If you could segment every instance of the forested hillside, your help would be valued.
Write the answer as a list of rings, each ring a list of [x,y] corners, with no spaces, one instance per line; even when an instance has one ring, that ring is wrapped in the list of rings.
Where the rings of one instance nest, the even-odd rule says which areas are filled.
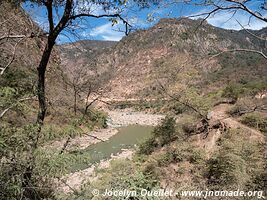
[[[266,45],[267,27],[260,30],[227,30],[212,26],[202,19],[194,20],[186,18],[168,19],[163,18],[155,25],[147,29],[132,31],[118,42],[85,40],[64,44],[57,44],[53,47],[45,73],[45,93],[40,92],[40,63],[49,45],[49,41],[57,27],[46,32],[38,26],[16,1],[0,2],[0,171],[0,199],[77,199],[81,200],[94,199],[196,199],[196,196],[186,197],[181,196],[183,191],[243,191],[247,194],[254,191],[253,195],[233,197],[219,196],[210,196],[210,199],[256,199],[267,195],[267,151],[266,147],[267,121],[267,50]],[[135,191],[139,194],[142,190],[157,191],[161,189],[168,191],[173,190],[176,194],[169,196],[154,197],[103,195],[106,191]],[[44,119],[40,121],[40,96],[45,98],[46,105]],[[59,5],[65,5],[65,1],[58,1]]]

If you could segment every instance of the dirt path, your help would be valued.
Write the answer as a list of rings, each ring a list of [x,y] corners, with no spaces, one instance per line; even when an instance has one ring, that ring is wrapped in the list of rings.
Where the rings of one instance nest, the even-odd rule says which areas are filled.
[[[225,104],[221,104],[219,105],[214,107],[212,111],[210,111],[208,115],[211,124],[214,122],[219,121],[223,122],[226,126],[227,127],[231,129],[242,129],[248,135],[248,139],[253,140],[264,141],[265,137],[261,132],[247,126],[241,123],[236,119],[228,115],[227,111],[231,109],[233,105]],[[214,129],[212,130],[211,130],[206,138],[203,138],[203,135],[196,135],[195,138],[196,138],[195,143],[198,146],[204,149],[205,149],[207,157],[209,158],[217,148],[217,142],[221,136],[222,132],[218,129]]]
[[[225,123],[227,127],[237,129],[242,129],[246,131],[249,136],[250,139],[258,139],[263,140],[265,137],[260,131],[256,130],[245,125],[238,121],[238,120],[231,117],[227,114],[227,112],[232,106],[228,104],[221,104],[217,106],[210,112],[211,120],[219,120]]]

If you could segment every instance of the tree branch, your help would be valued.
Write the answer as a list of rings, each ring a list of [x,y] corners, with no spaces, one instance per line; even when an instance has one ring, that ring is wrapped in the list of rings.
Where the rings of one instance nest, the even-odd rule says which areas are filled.
[[[5,67],[1,67],[0,70],[1,70],[0,75],[3,75],[5,71],[12,63],[14,61],[17,48],[18,44],[25,38],[22,38],[15,44],[11,59]]]
[[[20,99],[15,103],[7,108],[3,111],[2,111],[0,115],[0,119],[11,109],[16,106],[19,102],[24,102],[22,101],[30,100],[36,98],[36,96],[32,96],[34,97],[28,97]]]
[[[127,35],[128,35],[130,31],[129,28],[132,27],[128,22],[128,21],[123,18],[120,14],[108,14],[98,15],[90,14],[82,13],[80,14],[74,15],[70,17],[70,20],[74,20],[81,17],[86,17],[99,18],[103,18],[107,17],[108,18],[118,18],[124,23],[126,28],[125,33]]]
[[[43,4],[46,6],[48,14],[47,14],[49,25],[49,32],[52,33],[54,29],[53,13],[53,8],[52,6],[53,0],[46,0],[48,1]]]
[[[240,5],[239,9],[243,10],[255,17],[263,21],[267,22],[267,18],[266,18],[257,12],[255,12],[248,8],[242,1],[232,0],[225,0],[228,2],[234,3]],[[245,0],[244,2],[246,2]]]
[[[211,59],[220,55],[227,52],[236,52],[234,51],[249,52],[256,53],[260,55],[266,59],[267,59],[267,55],[265,55],[262,51],[250,49],[231,49],[229,50],[225,50],[216,54],[211,56],[210,59]]]

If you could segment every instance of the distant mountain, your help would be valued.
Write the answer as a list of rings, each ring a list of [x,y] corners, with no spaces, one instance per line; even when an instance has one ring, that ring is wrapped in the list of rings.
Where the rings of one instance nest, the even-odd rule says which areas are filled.
[[[85,44],[82,49],[83,53],[79,53],[74,60],[65,57],[64,63],[69,66],[86,65],[86,70],[98,70],[98,78],[102,73],[109,74],[105,78],[103,84],[111,88],[111,91],[107,93],[107,97],[118,98],[149,97],[158,97],[159,91],[159,85],[163,85],[170,91],[175,91],[190,85],[205,92],[220,88],[231,82],[236,82],[244,80],[250,81],[264,79],[267,73],[266,64],[266,60],[258,54],[249,52],[227,52],[228,50],[241,49],[252,49],[266,52],[266,48],[264,42],[245,31],[227,30],[215,27],[199,20],[193,20],[185,18],[178,19],[161,19],[158,24],[147,30],[140,30],[130,34],[128,37],[124,37],[120,42],[111,44],[104,42],[83,41]],[[68,50],[68,55],[73,55],[77,52],[72,45]],[[259,35],[266,34],[266,28],[252,33]],[[99,44],[99,48],[95,47]]]

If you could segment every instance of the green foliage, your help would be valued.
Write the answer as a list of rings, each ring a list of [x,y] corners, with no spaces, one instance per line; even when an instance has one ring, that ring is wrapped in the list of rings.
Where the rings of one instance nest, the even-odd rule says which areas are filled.
[[[63,139],[69,137],[73,137],[78,136],[82,134],[82,130],[78,127],[71,124],[67,125],[63,125],[61,126],[54,124],[46,124],[42,129],[42,133],[39,140],[41,144],[42,143],[47,143],[50,141],[59,139]]]
[[[99,111],[94,111],[94,112],[90,114],[89,118],[91,121],[93,127],[96,126],[102,128],[107,128],[107,114],[103,112]]]
[[[157,126],[153,131],[154,136],[156,139],[159,145],[159,146],[163,146],[169,143],[174,140],[175,134],[175,119],[172,117],[168,117],[168,116],[164,118],[161,124],[162,125]]]
[[[62,153],[62,154],[58,151],[53,150],[49,150],[39,149],[36,153],[36,170],[40,176],[49,178],[60,177],[65,174],[70,173],[79,169],[79,166],[85,165],[90,166],[91,156],[87,154],[71,153]]]
[[[256,113],[251,113],[253,114],[248,114],[242,117],[241,121],[242,123],[247,125],[253,128],[255,128],[265,133],[267,133],[267,117]]]
[[[0,87],[0,107],[4,109],[5,108],[6,108],[12,104],[16,99],[17,97],[17,93],[15,89],[10,87]]]
[[[139,154],[143,154],[147,155],[151,154],[158,145],[154,138],[155,137],[151,137],[139,145],[139,148],[138,152]]]
[[[187,136],[194,132],[196,129],[196,125],[199,121],[199,116],[193,115],[184,115],[179,119],[178,128],[179,126],[182,133],[183,131],[184,135],[188,135]]]
[[[212,106],[214,102],[213,103],[212,97],[206,97],[202,95],[201,96],[201,91],[193,87],[189,87],[181,96],[181,97],[180,101],[185,103],[189,105],[197,110],[203,115],[205,116],[208,112],[208,111]],[[191,107],[190,109],[187,105],[187,109],[191,111],[191,113],[197,114]]]
[[[254,141],[252,142],[246,139],[246,133],[243,133],[242,130],[232,130],[225,135],[219,142],[220,149],[215,156],[208,161],[208,166],[206,175],[208,179],[208,183],[210,188],[220,189],[225,188],[229,189],[238,187],[239,188],[244,188],[253,181],[253,177],[258,176],[259,172],[263,170],[262,167],[263,159],[262,152],[265,148],[264,144]]]
[[[0,85],[4,87],[10,87],[16,90],[16,91],[19,95],[23,95],[31,93],[33,93],[34,84],[36,80],[36,78],[35,74],[30,72],[26,70],[22,70],[19,68],[13,68],[5,71],[5,72],[1,78],[0,81]]]
[[[184,32],[178,35],[180,36],[182,40],[188,40],[189,38],[189,33],[188,32]]]
[[[160,167],[163,166],[167,166],[171,163],[174,163],[181,162],[183,158],[182,158],[181,154],[180,154],[174,149],[170,150],[169,150],[165,153],[160,156],[160,158],[158,158],[158,164]]]
[[[243,90],[235,85],[229,85],[223,90],[222,97],[224,97],[229,98],[234,100],[236,101],[240,95],[241,93],[242,95]]]
[[[76,199],[80,200],[87,199],[93,199],[92,190],[97,188],[101,194],[105,193],[105,190],[124,190],[124,189],[132,191],[137,191],[137,193],[141,191],[141,189],[146,189],[150,190],[150,189],[158,187],[158,181],[150,173],[146,173],[136,162],[136,164],[131,161],[127,160],[115,160],[111,162],[111,166],[107,169],[103,170],[100,177],[95,181],[91,183],[84,185],[82,191],[77,194],[70,194],[72,195],[62,197],[62,199]],[[125,199],[125,197],[117,197],[113,196],[107,198],[111,200],[116,200]],[[131,197],[131,199],[135,199],[137,200],[141,198],[137,197]]]
[[[254,190],[267,192],[267,170],[265,167],[264,171],[262,171],[256,175],[252,181],[252,184],[249,185],[251,189],[252,187]]]
[[[38,127],[35,125],[28,125],[20,128],[12,127],[1,127],[0,132],[0,155],[1,159],[0,170],[0,182],[1,186],[0,199],[16,199],[21,196],[25,188],[22,187],[23,179],[25,171],[28,167],[33,167],[33,163],[29,161],[34,157],[36,153],[33,148],[36,140],[37,133]],[[48,187],[48,180],[45,176],[40,179],[40,174],[34,169],[30,184],[35,188],[35,192],[40,196],[44,198],[50,197],[52,198],[53,194],[49,185]]]
[[[215,158],[210,160],[209,165],[209,169],[208,173],[209,183],[213,185],[225,186],[234,185],[243,185],[247,178],[245,161],[239,156],[231,153],[226,153],[228,154],[221,154],[219,155]]]
[[[267,89],[267,82],[265,81],[253,81],[251,82],[233,83],[234,84],[227,85],[223,91],[222,96],[222,97],[231,98],[235,100],[236,100],[240,97],[245,96],[253,96],[257,94],[258,92],[263,91]]]
[[[164,153],[158,158],[157,159],[159,166],[167,166],[171,163],[175,163],[188,161],[190,163],[196,164],[200,164],[204,161],[205,153],[199,149],[198,149],[190,144],[189,143],[180,141],[175,144],[178,144],[174,147],[167,148],[165,153]]]
[[[151,138],[148,139],[139,146],[139,154],[144,154],[148,155],[152,153],[153,152],[155,148],[164,146],[174,140],[176,136],[175,123],[175,119],[172,117],[168,117],[168,116],[164,118],[161,124],[154,128]]]

